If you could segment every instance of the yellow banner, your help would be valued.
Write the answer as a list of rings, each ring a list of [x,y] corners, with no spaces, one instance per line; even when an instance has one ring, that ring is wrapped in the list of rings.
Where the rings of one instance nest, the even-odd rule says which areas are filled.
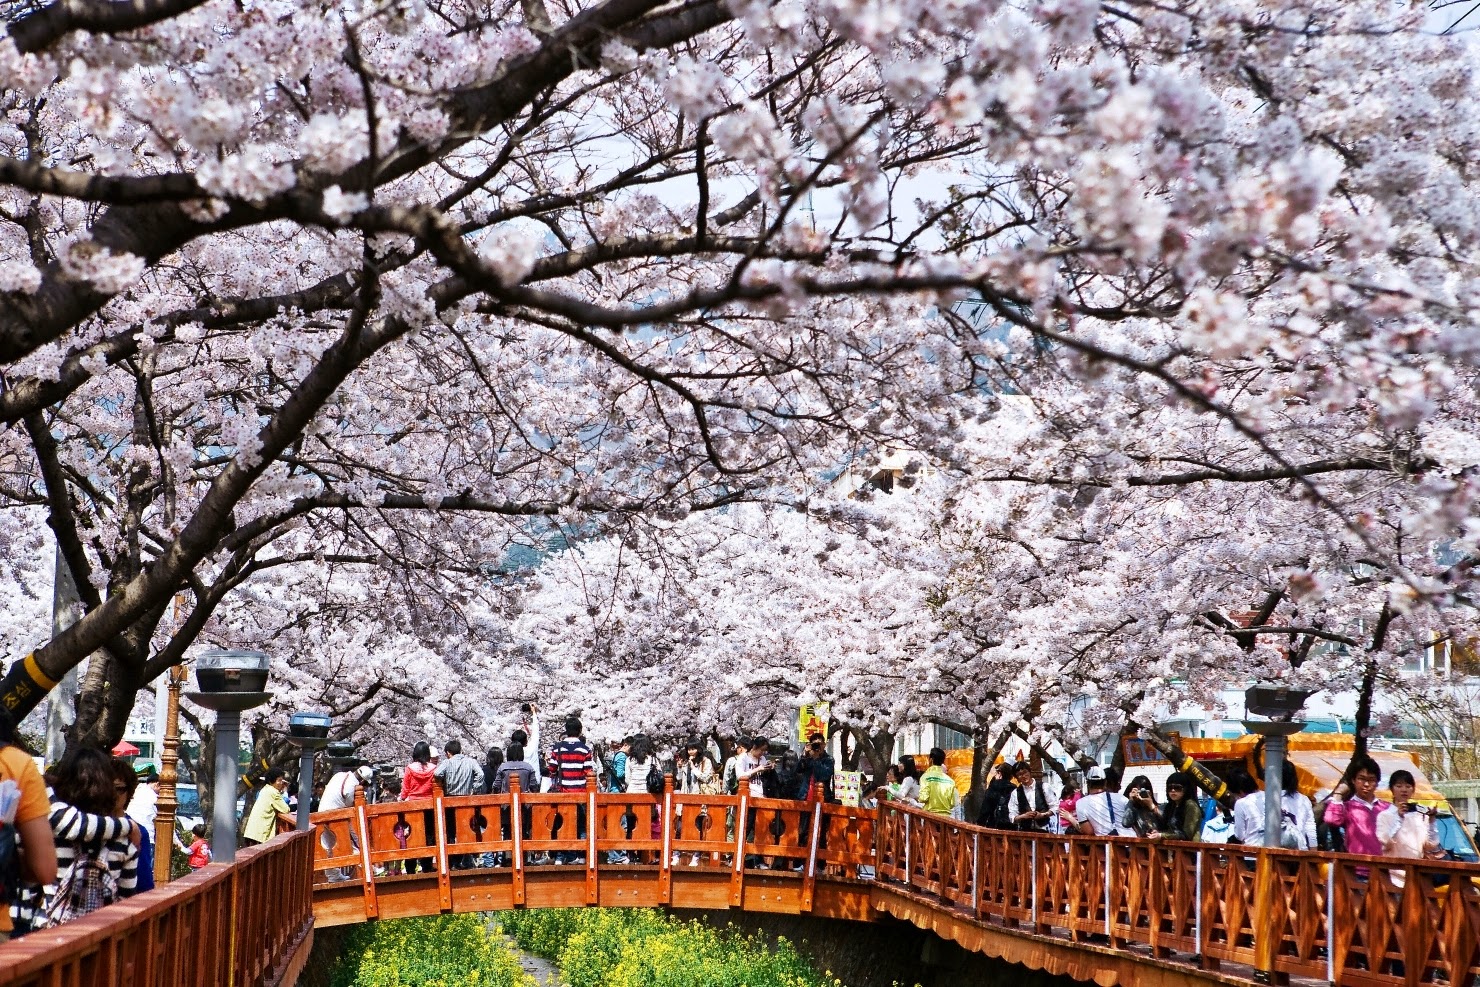
[[[813,734],[820,734],[826,739],[828,735],[829,706],[826,702],[801,706],[799,713],[798,740],[800,746],[805,747],[809,741],[809,737]]]

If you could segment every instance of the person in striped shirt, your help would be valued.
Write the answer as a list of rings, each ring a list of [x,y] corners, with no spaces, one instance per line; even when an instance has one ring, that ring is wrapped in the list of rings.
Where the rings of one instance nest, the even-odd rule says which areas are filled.
[[[79,748],[69,752],[44,775],[53,792],[50,821],[56,848],[58,875],[56,885],[48,889],[45,901],[46,924],[56,924],[77,918],[135,892],[141,830],[120,811],[129,794],[127,784],[115,774],[110,755],[94,748]]]
[[[582,737],[583,727],[579,718],[573,716],[566,719],[564,739],[552,747],[548,760],[549,774],[552,781],[552,791],[576,792],[585,790],[587,775],[596,771],[592,750]],[[586,834],[586,808],[582,805],[577,807],[577,838],[584,839]],[[584,853],[556,853],[556,863],[584,863]]]

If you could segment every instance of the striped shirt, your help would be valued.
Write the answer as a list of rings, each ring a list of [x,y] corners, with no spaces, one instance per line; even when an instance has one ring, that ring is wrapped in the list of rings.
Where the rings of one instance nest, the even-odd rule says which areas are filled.
[[[566,790],[585,789],[588,772],[594,772],[595,768],[594,761],[590,747],[578,738],[567,738],[552,747],[549,757],[550,774],[552,781],[552,788]]]
[[[66,882],[75,865],[79,865],[79,857],[100,861],[105,863],[121,897],[127,897],[137,889],[138,848],[128,839],[133,825],[127,818],[89,814],[67,803],[52,802],[50,820],[55,842],[58,870],[57,886],[46,888],[47,903]]]

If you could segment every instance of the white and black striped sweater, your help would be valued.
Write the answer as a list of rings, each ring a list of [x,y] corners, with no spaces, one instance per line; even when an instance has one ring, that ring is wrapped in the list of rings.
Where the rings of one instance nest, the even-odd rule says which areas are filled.
[[[132,824],[126,817],[103,816],[86,813],[67,803],[53,801],[49,817],[56,845],[59,883],[63,881],[80,853],[105,862],[117,883],[121,896],[127,896],[137,887],[138,848],[128,839]]]
[[[59,883],[63,880],[76,859],[79,847],[91,856],[104,858],[118,883],[120,896],[126,896],[137,887],[137,849],[127,837],[133,824],[126,818],[88,814],[66,803],[52,802],[49,818],[55,840]],[[21,899],[11,904],[11,918],[17,929],[24,930],[33,928],[56,893],[58,885],[49,885],[43,888],[23,888]]]

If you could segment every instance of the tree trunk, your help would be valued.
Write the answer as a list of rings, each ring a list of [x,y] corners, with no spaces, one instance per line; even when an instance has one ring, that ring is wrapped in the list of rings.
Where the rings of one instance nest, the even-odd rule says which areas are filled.
[[[1233,794],[1224,782],[1184,752],[1175,740],[1153,728],[1142,731],[1143,737],[1179,770],[1189,775],[1196,784],[1222,805],[1231,810],[1234,801]]]
[[[1344,780],[1348,779],[1357,760],[1368,756],[1368,735],[1371,723],[1373,702],[1377,678],[1377,662],[1375,658],[1369,658],[1364,670],[1360,685],[1354,725],[1355,740],[1352,758],[1343,776]]]

